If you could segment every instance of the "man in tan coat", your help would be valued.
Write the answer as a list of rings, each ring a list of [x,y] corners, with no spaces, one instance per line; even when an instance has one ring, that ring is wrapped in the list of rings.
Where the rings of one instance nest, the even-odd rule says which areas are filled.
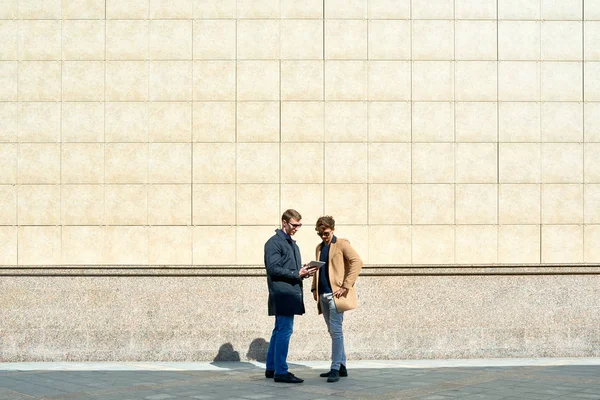
[[[316,259],[326,263],[314,274],[311,291],[317,303],[319,314],[323,314],[332,342],[332,361],[330,371],[319,375],[327,378],[327,382],[337,382],[342,377],[348,376],[346,362],[342,324],[344,311],[356,308],[358,304],[354,284],[359,274],[363,264],[360,257],[352,247],[347,239],[338,238],[334,236],[335,222],[331,215],[318,218],[315,229],[322,241],[316,248]]]

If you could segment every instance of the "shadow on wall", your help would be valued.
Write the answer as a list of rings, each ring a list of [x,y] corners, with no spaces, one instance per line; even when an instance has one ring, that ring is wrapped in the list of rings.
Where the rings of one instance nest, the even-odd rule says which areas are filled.
[[[265,363],[267,354],[269,343],[261,338],[256,338],[251,343],[247,353],[247,358],[250,360],[254,360]],[[235,351],[231,343],[226,343],[221,345],[217,354],[213,361],[228,361],[239,362],[241,361],[239,352]]]

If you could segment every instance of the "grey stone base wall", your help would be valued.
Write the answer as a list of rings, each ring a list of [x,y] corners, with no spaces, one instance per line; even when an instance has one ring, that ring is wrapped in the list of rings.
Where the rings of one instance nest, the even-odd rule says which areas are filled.
[[[12,276],[0,276],[0,361],[161,361],[264,360],[274,318],[267,316],[267,289],[265,276],[230,277],[213,276]],[[600,356],[600,275],[542,275],[434,276],[360,276],[358,284],[360,308],[345,314],[345,341],[349,359],[399,359],[509,357],[553,357]],[[290,360],[329,360],[330,341],[322,318],[317,315],[308,280],[305,289],[306,314],[296,318],[289,356]]]

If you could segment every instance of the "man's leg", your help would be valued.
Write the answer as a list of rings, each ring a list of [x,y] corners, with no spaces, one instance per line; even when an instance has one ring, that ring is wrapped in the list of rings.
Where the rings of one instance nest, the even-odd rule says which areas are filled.
[[[279,327],[277,321],[277,316],[275,319],[275,324],[271,337],[269,344],[267,355],[266,364],[266,370],[269,371],[274,371],[275,367],[274,357],[275,355],[275,345],[277,338],[277,334]]]
[[[343,312],[338,312],[335,306],[335,304],[332,294],[325,308],[328,309],[328,327],[332,342],[332,359],[331,370],[339,370],[341,365],[346,365],[346,357],[344,345],[343,329]]]
[[[288,373],[288,366],[286,361],[288,353],[290,339],[293,331],[293,325],[294,317],[293,316],[276,316],[276,327],[278,328],[274,347],[274,356],[273,354],[275,375],[284,375]]]

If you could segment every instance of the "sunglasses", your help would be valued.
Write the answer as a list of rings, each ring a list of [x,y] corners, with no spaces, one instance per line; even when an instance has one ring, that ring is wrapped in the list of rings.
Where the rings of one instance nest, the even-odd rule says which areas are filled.
[[[302,224],[301,223],[297,224],[292,223],[288,222],[287,222],[289,225],[296,229],[300,228],[301,226],[302,228]]]
[[[332,232],[317,232],[317,235],[320,237],[329,237],[331,233]]]

